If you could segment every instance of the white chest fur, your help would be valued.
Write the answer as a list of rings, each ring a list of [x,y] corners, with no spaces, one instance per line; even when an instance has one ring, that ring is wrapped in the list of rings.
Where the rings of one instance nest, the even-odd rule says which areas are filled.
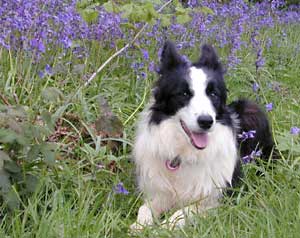
[[[148,122],[149,115],[146,111],[142,116],[138,129],[134,150],[134,158],[137,166],[138,180],[139,186],[148,199],[159,196],[161,201],[186,204],[187,203],[203,199],[208,196],[216,197],[220,195],[222,190],[231,180],[237,158],[237,153],[235,136],[232,129],[219,123],[216,124],[214,130],[209,135],[209,145],[203,150],[197,150],[190,143],[188,138],[183,131],[178,120],[171,118],[164,121],[158,125],[149,125]],[[165,160],[174,158],[180,156],[182,162],[178,170],[174,171],[168,170],[165,165]]]

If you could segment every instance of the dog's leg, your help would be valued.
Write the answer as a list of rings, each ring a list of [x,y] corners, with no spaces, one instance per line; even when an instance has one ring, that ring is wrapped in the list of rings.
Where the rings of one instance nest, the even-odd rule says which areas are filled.
[[[179,228],[184,226],[187,218],[192,216],[192,214],[197,213],[197,209],[196,209],[195,205],[192,205],[188,206],[176,211],[173,215],[162,223],[162,227],[172,230],[176,227],[178,227]]]
[[[144,203],[139,209],[137,219],[137,221],[130,226],[130,229],[136,231],[141,230],[146,226],[148,226],[153,225],[154,221],[154,219],[158,217],[161,213],[167,209],[168,208],[163,208],[160,203],[160,200],[156,199],[153,199],[152,201]]]
[[[176,211],[170,218],[164,221],[163,220],[162,226],[171,230],[175,228],[180,228],[184,226],[186,222],[186,220],[190,218],[195,214],[204,214],[208,209],[216,207],[219,205],[218,198],[212,198],[210,199],[206,198],[205,200],[196,203],[185,207],[181,209]]]
[[[138,212],[137,221],[130,226],[130,229],[133,230],[142,230],[144,226],[151,225],[153,224],[153,217],[152,212],[148,205],[145,203],[140,207]]]

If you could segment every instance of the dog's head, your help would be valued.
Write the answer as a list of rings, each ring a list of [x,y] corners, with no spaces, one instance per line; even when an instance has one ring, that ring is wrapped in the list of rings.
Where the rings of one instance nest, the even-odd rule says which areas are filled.
[[[157,124],[170,117],[178,121],[186,135],[190,138],[191,143],[198,149],[203,149],[207,146],[208,134],[214,130],[215,123],[222,117],[226,107],[226,88],[223,77],[224,72],[217,56],[213,48],[208,45],[204,45],[198,61],[192,64],[185,60],[177,51],[173,43],[168,41],[164,45],[161,57],[161,63],[159,72],[160,76],[154,89],[154,103],[152,107],[152,111],[151,122]]]

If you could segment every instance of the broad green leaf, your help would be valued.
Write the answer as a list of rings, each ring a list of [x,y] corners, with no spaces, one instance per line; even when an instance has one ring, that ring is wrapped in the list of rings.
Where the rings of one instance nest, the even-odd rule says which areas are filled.
[[[184,24],[190,21],[191,21],[191,17],[187,14],[183,14],[185,15],[178,15],[176,18],[177,23],[182,24]]]
[[[43,141],[44,136],[49,134],[49,130],[44,126],[36,125],[30,123],[26,123],[24,126],[24,137],[26,137],[27,141],[26,143],[27,145],[30,144],[30,140],[29,142],[28,139],[32,140],[36,140],[40,142]]]
[[[171,19],[169,15],[161,15],[160,20],[161,20],[161,24],[163,27],[167,27],[171,25]]]
[[[76,74],[79,75],[84,73],[84,70],[86,66],[85,64],[78,64],[74,65],[72,70],[72,74]]]
[[[41,114],[41,116],[45,124],[46,124],[50,131],[54,132],[55,128],[55,121],[52,116],[52,115],[49,111],[43,110]]]
[[[133,5],[131,2],[130,4],[126,4],[121,7],[122,17],[125,18],[126,18],[130,19],[132,15],[133,11]]]
[[[158,14],[154,8],[153,4],[151,3],[147,3],[144,7],[144,9],[146,17],[146,19],[145,17],[146,21],[150,23],[151,22],[158,17]]]
[[[86,8],[92,4],[93,4],[93,0],[79,0],[81,1],[77,1],[76,5],[77,9],[82,9]]]
[[[30,193],[36,192],[35,191],[38,184],[38,178],[36,176],[29,174],[27,176],[26,174],[25,181],[26,191]]]
[[[56,145],[52,143],[45,143],[41,144],[41,153],[42,153],[44,157],[44,161],[49,165],[53,165],[55,164],[56,150]]]
[[[4,161],[4,165],[3,167],[5,170],[6,171],[10,173],[17,173],[21,172],[21,169],[19,165],[14,161],[10,160],[11,161]]]
[[[11,188],[11,184],[9,178],[9,174],[5,171],[1,169],[0,170],[0,194],[2,195],[9,192]]]
[[[205,14],[207,15],[211,14],[209,15],[214,15],[215,14],[213,10],[211,8],[204,6],[200,8],[200,11]]]
[[[1,150],[0,151],[0,170],[2,170],[4,166],[4,161],[8,161],[11,160],[8,154],[5,152]]]
[[[60,101],[64,99],[63,93],[57,88],[53,87],[49,87],[45,88],[42,92],[42,94],[41,94],[43,99],[48,102],[52,102],[55,103]]]
[[[6,195],[5,193],[4,199],[6,203],[10,210],[14,211],[15,210],[19,208],[20,206],[20,202],[19,198],[14,189],[11,189]]]
[[[34,145],[30,147],[30,149],[27,154],[27,160],[32,161],[37,159],[39,155],[40,151],[40,145]]]
[[[11,143],[15,142],[17,138],[17,134],[13,131],[8,129],[0,128],[0,142],[5,143]]]
[[[102,5],[105,9],[107,12],[112,12],[116,13],[120,12],[120,9],[118,5],[113,3],[112,1],[108,1]]]
[[[0,170],[0,195],[3,199],[4,203],[10,208],[8,209],[14,210],[18,208],[19,208],[20,202],[17,195],[13,189],[12,188],[11,183],[9,177],[10,177],[8,173],[3,170]]]
[[[10,161],[11,159],[7,153],[1,150],[0,151],[0,160],[5,161]]]
[[[82,11],[82,14],[81,14],[84,20],[88,23],[90,23],[95,22],[99,15],[99,12],[95,9],[84,9],[86,10]]]

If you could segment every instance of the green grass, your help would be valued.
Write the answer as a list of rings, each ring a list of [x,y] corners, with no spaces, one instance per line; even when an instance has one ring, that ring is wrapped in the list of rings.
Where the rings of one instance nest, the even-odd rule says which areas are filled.
[[[146,80],[137,80],[127,61],[120,57],[113,62],[87,87],[82,89],[69,105],[67,111],[77,116],[79,121],[73,122],[65,116],[65,123],[75,128],[69,133],[80,138],[68,154],[61,153],[73,144],[64,140],[60,141],[61,148],[56,165],[37,168],[30,172],[40,177],[38,189],[29,197],[22,196],[21,208],[13,212],[2,212],[0,231],[0,237],[133,237],[128,232],[129,225],[135,221],[137,211],[141,203],[141,195],[136,191],[134,169],[130,154],[134,133],[134,125],[138,115],[149,96],[152,83],[156,76],[151,74]],[[242,97],[249,97],[258,102],[264,107],[265,103],[273,102],[275,108],[268,115],[272,124],[274,138],[281,148],[288,147],[288,150],[282,149],[281,158],[273,167],[266,170],[266,166],[244,165],[245,175],[243,184],[234,198],[224,198],[224,202],[219,208],[211,210],[203,216],[196,216],[183,230],[169,231],[156,226],[146,229],[136,237],[299,237],[300,229],[300,174],[299,137],[289,135],[290,126],[300,126],[300,100],[299,96],[300,54],[295,52],[300,40],[300,26],[290,26],[286,29],[287,37],[283,42],[277,34],[279,29],[264,33],[272,36],[274,46],[266,54],[266,66],[257,74],[254,67],[254,56],[245,49],[241,52],[242,63],[234,70],[229,71],[226,77],[229,90],[229,101]],[[89,59],[78,63],[85,65],[84,70],[77,70],[72,67],[62,68],[62,63],[58,58],[54,66],[57,72],[54,76],[48,76],[42,79],[38,78],[38,70],[43,66],[34,64],[30,59],[25,60],[20,54],[12,55],[0,50],[1,63],[0,78],[1,95],[12,105],[18,104],[25,105],[32,118],[46,110],[54,114],[83,83],[82,79],[93,72],[111,52],[104,54],[94,45],[95,53],[90,55]],[[113,111],[120,118],[124,125],[124,129],[121,146],[116,153],[106,150],[104,146],[93,146],[93,143],[84,139],[82,129],[84,124],[88,128],[100,115],[98,100],[99,95],[106,97]],[[64,98],[59,102],[47,101],[41,95],[46,87],[57,87],[63,92]],[[131,194],[127,195],[113,194],[112,187],[120,181],[121,180]],[[250,88],[254,81],[260,83],[261,91],[255,95]],[[270,88],[270,84],[275,82],[280,85],[281,90],[277,92]],[[112,172],[108,166],[111,159],[116,160],[116,169]],[[100,169],[96,166],[100,163],[106,165],[106,169]],[[262,176],[255,175],[257,170],[262,171]],[[73,60],[71,55],[62,60]],[[277,48],[276,43],[282,44]]]

